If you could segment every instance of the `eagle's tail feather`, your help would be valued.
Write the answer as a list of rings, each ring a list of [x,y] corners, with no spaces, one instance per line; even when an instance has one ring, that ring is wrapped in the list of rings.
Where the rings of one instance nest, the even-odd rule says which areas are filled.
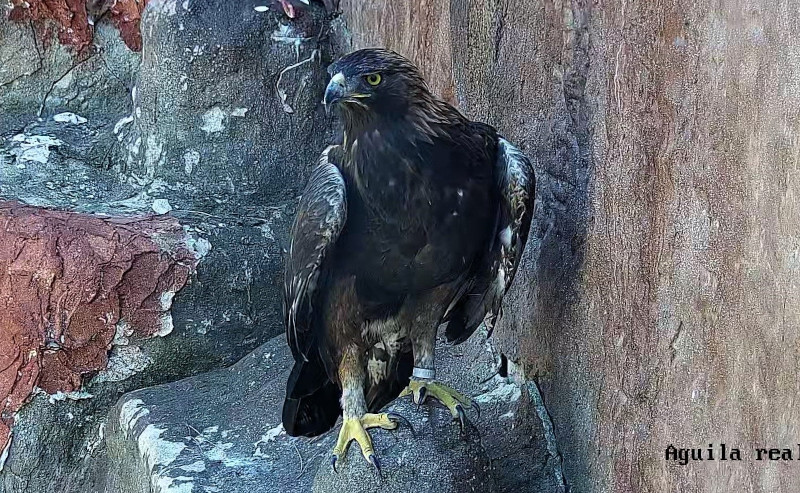
[[[339,401],[341,392],[336,384],[329,379],[322,362],[315,358],[311,357],[309,361],[296,361],[288,380],[286,397],[284,402],[282,418],[284,428],[289,436],[317,436],[331,429],[335,424],[341,412]]]

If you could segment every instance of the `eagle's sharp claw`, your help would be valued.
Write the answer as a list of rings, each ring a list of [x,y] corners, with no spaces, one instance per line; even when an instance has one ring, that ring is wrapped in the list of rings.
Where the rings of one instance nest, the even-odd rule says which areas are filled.
[[[461,431],[463,432],[465,428],[466,424],[466,415],[463,407],[460,403],[454,407],[456,408],[455,409],[457,414],[457,418],[459,422]]]
[[[427,388],[423,386],[419,390],[418,395],[418,399],[417,403],[418,407],[422,405],[427,397]]]
[[[393,422],[407,426],[410,429],[413,436],[416,436],[414,427],[406,418],[399,414],[395,413],[387,413],[387,417]]]
[[[481,409],[478,403],[475,399],[470,399],[470,407],[472,407],[475,409],[477,416],[479,420],[481,416]]]
[[[475,400],[466,396],[444,384],[430,380],[426,380],[412,379],[408,386],[404,392],[413,392],[418,409],[424,403],[428,396],[432,396],[449,410],[454,420],[458,420],[462,433],[466,427],[467,419],[465,410],[475,408],[480,418],[480,408]]]
[[[368,461],[375,469],[377,472],[379,477],[382,479],[382,474],[381,465],[380,461],[375,454],[370,454]]]
[[[335,473],[338,473],[337,466],[336,468],[338,458],[336,457],[338,456],[333,455],[330,460],[331,465]]]

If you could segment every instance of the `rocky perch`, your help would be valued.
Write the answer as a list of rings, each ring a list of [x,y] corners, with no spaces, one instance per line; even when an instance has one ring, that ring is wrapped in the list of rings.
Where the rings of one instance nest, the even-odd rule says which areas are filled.
[[[559,482],[560,459],[547,447],[546,430],[550,420],[539,420],[537,398],[532,399],[527,385],[520,386],[510,378],[497,375],[495,355],[479,336],[459,347],[440,346],[438,366],[443,379],[474,397],[480,403],[481,415],[473,414],[463,434],[446,409],[424,405],[418,409],[406,399],[396,401],[387,408],[407,418],[414,429],[403,426],[396,432],[378,431],[372,433],[382,465],[381,477],[363,460],[357,446],[351,446],[345,463],[335,473],[329,463],[337,429],[315,439],[288,437],[279,422],[285,384],[293,360],[283,337],[279,335],[231,367],[160,386],[139,390],[125,395],[111,411],[105,433],[111,465],[105,490],[124,493],[155,492],[222,492],[231,493],[259,491],[268,486],[270,491],[367,492],[554,492],[564,491]]]

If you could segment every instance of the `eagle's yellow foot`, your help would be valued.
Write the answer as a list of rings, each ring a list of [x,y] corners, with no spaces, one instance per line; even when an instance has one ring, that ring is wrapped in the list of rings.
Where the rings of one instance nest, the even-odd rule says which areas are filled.
[[[380,463],[375,453],[371,438],[367,430],[371,428],[380,428],[388,430],[396,429],[400,422],[407,422],[403,417],[393,413],[382,413],[378,414],[366,413],[360,418],[344,418],[338,439],[332,453],[331,464],[335,472],[337,464],[346,454],[351,441],[355,440],[358,444],[365,459],[380,473]]]
[[[466,396],[444,384],[433,380],[418,380],[412,378],[406,388],[401,392],[400,397],[411,395],[413,396],[413,400],[418,406],[424,403],[428,396],[432,396],[448,408],[454,420],[458,420],[462,431],[466,423],[466,417],[465,410],[474,407],[477,411],[478,407],[476,403]]]

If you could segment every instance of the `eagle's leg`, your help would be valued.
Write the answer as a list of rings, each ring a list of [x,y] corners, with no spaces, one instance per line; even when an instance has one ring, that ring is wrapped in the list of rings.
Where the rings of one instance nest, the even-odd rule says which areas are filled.
[[[343,420],[336,444],[332,452],[331,463],[335,471],[337,465],[346,454],[350,444],[353,440],[357,442],[365,459],[380,472],[380,463],[376,455],[371,438],[367,430],[371,428],[396,429],[401,418],[391,413],[382,413],[378,414],[368,413],[364,392],[365,370],[366,358],[364,352],[354,346],[345,350],[339,368],[339,375],[342,386],[341,404],[343,412]]]
[[[401,393],[400,397],[411,395],[417,405],[424,403],[428,396],[431,396],[447,407],[454,419],[458,421],[463,431],[466,423],[466,416],[465,409],[471,408],[474,404],[472,400],[449,386],[435,380],[434,350],[435,346],[435,330],[431,337],[412,338],[412,344],[415,362],[412,376],[408,385]]]

